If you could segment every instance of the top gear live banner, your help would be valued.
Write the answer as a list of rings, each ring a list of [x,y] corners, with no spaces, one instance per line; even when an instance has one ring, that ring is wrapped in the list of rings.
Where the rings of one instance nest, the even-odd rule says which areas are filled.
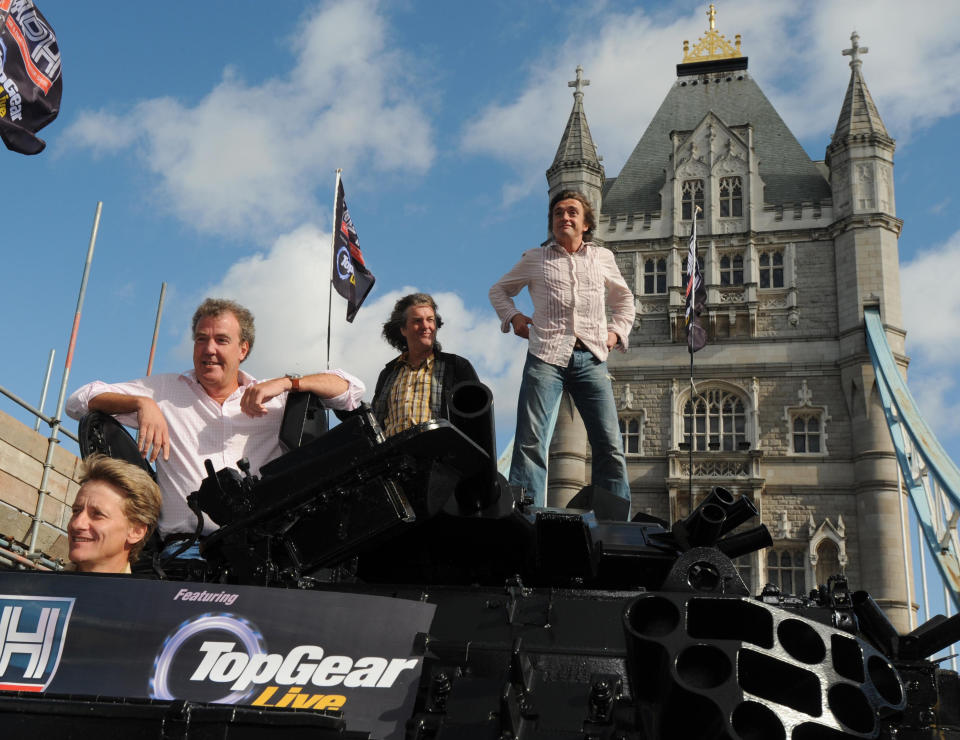
[[[8,149],[25,154],[37,154],[45,148],[46,143],[34,134],[54,120],[59,112],[62,90],[61,61],[59,49],[54,31],[31,0],[0,0],[0,136]]]
[[[423,660],[414,647],[418,633],[428,633],[436,606],[419,602],[371,595],[145,580],[123,577],[0,572],[0,690],[58,694],[174,700],[342,711],[348,730],[369,732],[376,738],[403,738],[405,719],[411,716]]]

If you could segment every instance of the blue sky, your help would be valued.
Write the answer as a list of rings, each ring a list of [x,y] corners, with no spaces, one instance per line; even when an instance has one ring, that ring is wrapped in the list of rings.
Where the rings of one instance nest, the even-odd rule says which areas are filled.
[[[332,364],[356,372],[371,388],[390,352],[378,329],[396,298],[414,288],[436,293],[447,325],[440,334],[446,349],[469,356],[495,393],[500,445],[509,439],[525,344],[500,330],[485,296],[490,285],[545,234],[545,177],[573,101],[567,82],[579,63],[592,83],[585,91],[585,109],[608,175],[616,175],[673,82],[684,38],[694,42],[707,27],[705,2],[550,2],[338,2],[215,0],[159,3],[37,0],[59,37],[63,60],[64,91],[60,118],[41,133],[48,150],[34,158],[1,151],[4,205],[0,278],[0,384],[36,404],[49,349],[58,350],[47,412],[54,409],[96,201],[105,205],[68,389],[95,378],[123,380],[144,374],[161,282],[169,283],[154,372],[179,371],[190,366],[187,326],[193,308],[206,295],[233,296],[253,308],[258,320],[258,342],[245,368],[262,377],[324,368],[330,221],[336,167],[342,167],[348,203],[377,284],[353,326],[344,323],[345,303],[334,295]],[[960,459],[960,395],[954,370],[960,357],[960,324],[954,321],[960,297],[936,277],[960,270],[960,231],[952,213],[958,199],[956,134],[960,107],[960,78],[950,73],[960,60],[960,19],[949,2],[925,2],[923,14],[900,2],[790,3],[747,0],[718,6],[718,29],[729,37],[740,32],[751,73],[813,159],[822,159],[849,79],[848,58],[840,56],[855,28],[870,51],[864,58],[864,77],[896,145],[897,215],[905,221],[900,248],[911,387],[951,455]],[[0,409],[33,424],[11,401],[0,397]]]

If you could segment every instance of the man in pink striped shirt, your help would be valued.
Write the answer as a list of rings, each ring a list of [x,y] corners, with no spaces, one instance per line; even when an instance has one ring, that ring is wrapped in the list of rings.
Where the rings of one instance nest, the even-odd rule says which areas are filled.
[[[309,390],[322,398],[327,407],[344,410],[356,409],[365,389],[362,381],[340,370],[304,376],[289,375],[260,382],[238,368],[248,356],[254,343],[254,325],[252,313],[232,300],[206,299],[193,316],[194,370],[180,374],[159,374],[124,383],[91,382],[75,391],[67,401],[67,413],[76,420],[94,409],[117,416],[121,423],[139,429],[139,447],[143,456],[156,463],[158,481],[164,496],[159,528],[164,537],[174,533],[193,533],[198,520],[186,503],[186,496],[197,490],[206,474],[203,461],[210,458],[215,469],[236,468],[239,459],[248,458],[251,473],[257,474],[261,466],[282,454],[278,435],[288,392]],[[203,533],[212,532],[215,526],[207,519]]]
[[[559,193],[551,200],[548,217],[553,238],[540,247],[526,251],[517,264],[490,289],[489,298],[501,320],[503,333],[510,331],[530,342],[518,402],[517,423],[509,483],[523,486],[541,507],[546,499],[546,455],[551,431],[547,426],[563,390],[568,390],[583,419],[592,451],[592,485],[630,501],[630,492],[616,409],[606,363],[608,352],[615,347],[625,352],[635,316],[634,297],[622,277],[611,252],[590,242],[596,223],[592,208],[584,194],[570,190]],[[518,310],[512,298],[526,286],[535,309],[532,319]],[[605,317],[608,303],[613,317],[609,323]]]

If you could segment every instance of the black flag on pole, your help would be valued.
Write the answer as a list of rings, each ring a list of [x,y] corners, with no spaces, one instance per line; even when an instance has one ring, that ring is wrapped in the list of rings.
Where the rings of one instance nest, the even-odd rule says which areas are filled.
[[[338,293],[348,301],[346,320],[352,322],[356,314],[375,282],[375,278],[366,267],[359,245],[357,234],[347,208],[342,181],[339,181],[336,203],[336,214],[334,228],[334,252],[332,278],[333,284]]]
[[[54,31],[31,0],[0,0],[0,137],[8,149],[25,154],[37,154],[45,148],[45,142],[35,133],[54,120],[59,112],[62,90],[61,61],[59,49]]]
[[[691,236],[689,242],[686,268],[687,280],[685,296],[685,323],[687,330],[688,347],[691,354],[703,348],[706,343],[706,332],[699,322],[699,316],[703,310],[706,299],[706,292],[697,257],[696,234],[696,214],[695,212]]]

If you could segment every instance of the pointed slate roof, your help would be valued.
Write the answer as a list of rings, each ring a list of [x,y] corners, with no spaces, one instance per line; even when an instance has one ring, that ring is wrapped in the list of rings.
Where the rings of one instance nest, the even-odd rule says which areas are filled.
[[[568,83],[570,87],[575,87],[574,98],[574,104],[550,170],[561,164],[579,164],[586,163],[600,168],[600,163],[583,108],[583,96],[582,87],[589,84],[589,80],[582,80],[582,67],[578,66],[576,70],[577,76],[575,81]]]
[[[744,70],[725,70],[723,74],[688,74],[679,76],[613,184],[604,195],[602,212],[607,215],[659,211],[661,207],[659,192],[665,181],[665,169],[671,166],[670,157],[672,153],[671,131],[692,131],[711,111],[728,126],[753,125],[754,146],[759,162],[759,173],[765,184],[764,201],[773,204],[821,201],[832,197],[829,184],[752,78]]]
[[[830,148],[853,137],[871,137],[892,142],[874,103],[861,73],[862,61],[858,56],[869,51],[867,47],[859,47],[859,36],[855,30],[851,36],[852,47],[841,53],[852,57],[850,62],[851,72],[850,80]]]

